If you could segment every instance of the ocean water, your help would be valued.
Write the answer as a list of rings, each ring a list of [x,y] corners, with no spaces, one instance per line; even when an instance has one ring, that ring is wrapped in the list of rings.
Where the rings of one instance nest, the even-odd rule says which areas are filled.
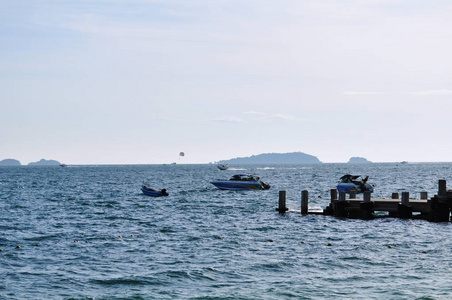
[[[419,198],[419,191],[428,191],[429,198],[438,192],[438,179],[452,180],[452,163],[400,164],[373,164],[364,165],[339,164],[235,166],[226,171],[220,171],[213,165],[72,166],[66,167],[0,167],[0,299],[336,299],[450,299],[452,295],[452,226],[449,222],[433,223],[423,220],[404,220],[393,218],[378,218],[371,220],[338,219],[330,216],[300,215],[301,190],[309,190],[309,209],[325,208],[329,202],[329,191],[344,173],[369,175],[369,182],[375,184],[374,197],[390,198],[392,192],[409,191],[411,198]],[[235,173],[254,173],[272,186],[269,191],[219,191],[208,182],[213,179],[228,178]],[[153,188],[166,188],[171,196],[154,198],[142,195],[139,185],[147,180]],[[281,215],[276,212],[279,189],[287,192],[288,213]]]

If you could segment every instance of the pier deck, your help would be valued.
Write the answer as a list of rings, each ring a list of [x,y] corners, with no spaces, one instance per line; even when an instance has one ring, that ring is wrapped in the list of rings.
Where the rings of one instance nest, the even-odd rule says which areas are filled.
[[[314,214],[332,215],[336,217],[347,218],[373,219],[375,212],[387,212],[391,217],[406,218],[422,218],[434,222],[445,222],[451,220],[452,202],[452,190],[446,190],[446,180],[439,180],[439,184],[438,194],[428,200],[427,192],[421,192],[421,199],[409,199],[409,192],[402,192],[402,196],[400,200],[398,193],[392,193],[392,198],[388,199],[372,199],[370,191],[364,192],[362,199],[356,198],[356,194],[351,194],[349,199],[346,198],[347,194],[344,192],[340,192],[338,197],[336,188],[331,190],[331,199],[329,204],[322,212],[316,211],[309,211],[308,206],[308,191],[303,190],[301,194],[301,215]],[[281,213],[287,212],[286,203],[286,191],[279,191],[279,207],[276,209]]]
[[[371,199],[371,202],[373,202],[373,211],[377,211],[396,212],[398,211],[398,207],[401,203],[401,199]],[[429,202],[431,200],[420,200],[410,199],[409,204],[412,208],[412,212],[424,212],[426,213],[430,211],[430,207]],[[363,199],[355,198],[353,199],[347,199],[348,205],[349,203],[348,209],[360,208],[360,204],[363,203]],[[337,199],[332,201],[338,201]]]

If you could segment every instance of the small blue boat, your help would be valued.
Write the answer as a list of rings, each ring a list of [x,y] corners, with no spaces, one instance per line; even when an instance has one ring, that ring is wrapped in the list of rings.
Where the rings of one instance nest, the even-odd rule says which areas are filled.
[[[368,177],[367,175],[364,179],[361,175],[354,175],[346,174],[340,178],[340,182],[338,184],[336,188],[338,192],[345,192],[349,194],[350,192],[363,193],[364,191],[368,191],[373,192],[373,187],[371,184],[367,183]]]
[[[153,189],[149,188],[145,186],[142,186],[141,189],[143,193],[144,194],[148,196],[157,197],[166,196],[170,195],[166,192],[166,189],[163,189],[159,191],[157,191]]]
[[[271,186],[265,183],[257,176],[246,174],[239,174],[233,176],[228,180],[222,180],[212,181],[211,183],[221,190],[267,190]]]

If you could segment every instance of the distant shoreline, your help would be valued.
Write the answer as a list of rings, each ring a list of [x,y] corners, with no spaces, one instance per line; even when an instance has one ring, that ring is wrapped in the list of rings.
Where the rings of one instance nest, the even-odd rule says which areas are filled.
[[[230,167],[237,166],[251,166],[274,165],[302,165],[306,166],[336,164],[344,165],[363,166],[369,166],[377,164],[397,164],[401,165],[420,164],[433,164],[452,163],[452,161],[440,161],[436,162],[411,162],[407,163],[397,162],[374,162],[367,164],[360,163],[338,162],[307,163],[244,163],[230,164]],[[180,166],[197,165],[216,166],[216,163],[180,163],[175,165],[170,163],[135,163],[131,164],[111,163],[102,163],[100,164],[67,164],[67,167],[72,167],[89,166],[93,167],[98,166],[168,166],[175,167]],[[57,167],[62,168],[58,165],[24,165],[0,165],[0,167]]]

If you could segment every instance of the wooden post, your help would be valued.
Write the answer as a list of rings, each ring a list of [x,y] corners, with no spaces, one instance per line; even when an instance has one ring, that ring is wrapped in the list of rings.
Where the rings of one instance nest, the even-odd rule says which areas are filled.
[[[281,213],[285,213],[286,211],[286,191],[279,191],[279,203],[278,212]]]
[[[365,191],[363,194],[363,201],[364,203],[371,202],[371,192],[369,191]]]
[[[330,196],[331,200],[337,200],[337,190],[335,189],[331,189],[330,192],[331,198]]]
[[[350,192],[349,196],[350,194],[349,198],[352,199],[356,199],[356,191],[350,191]]]
[[[447,191],[446,184],[446,180],[439,180],[438,186],[439,186],[438,192],[438,196],[446,196],[446,189]]]
[[[428,199],[428,195],[427,191],[421,191],[420,194],[420,199],[422,200],[426,200]]]
[[[409,204],[409,192],[402,192],[402,197],[401,204],[398,205],[398,214],[400,218],[411,218],[412,216],[412,208]]]
[[[392,199],[399,199],[399,194],[397,193],[392,193]]]
[[[409,192],[402,192],[402,197],[401,204],[407,206],[409,205]]]
[[[330,189],[330,202],[328,206],[324,209],[323,213],[326,215],[331,215],[335,212],[334,211],[335,204],[332,203],[337,200],[337,190],[335,189]]]
[[[428,217],[428,220],[434,222],[445,222],[450,221],[450,210],[449,205],[445,200],[444,198],[440,197],[436,195],[430,200],[429,201],[431,206],[431,210]]]
[[[303,215],[307,215],[308,213],[308,192],[307,190],[303,190],[301,194],[301,214]]]
[[[339,198],[337,202],[335,203],[334,212],[335,216],[338,217],[347,217],[348,215],[346,208],[348,206],[348,202],[346,200],[346,193],[342,191],[340,192],[339,193]]]
[[[373,207],[374,203],[372,202],[371,201],[371,193],[370,191],[366,191],[364,192],[363,193],[363,201],[360,205],[361,214],[361,218],[366,219],[372,219],[373,217]]]

